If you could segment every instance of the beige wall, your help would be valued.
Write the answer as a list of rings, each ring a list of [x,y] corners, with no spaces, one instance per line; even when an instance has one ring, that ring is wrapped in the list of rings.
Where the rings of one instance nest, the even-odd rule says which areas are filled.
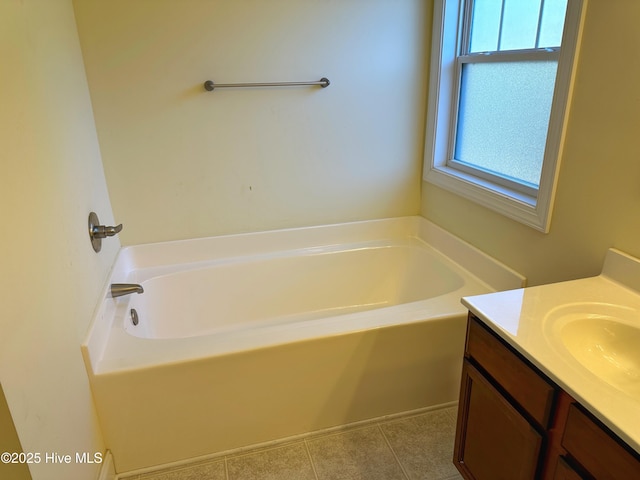
[[[431,4],[422,0],[354,0],[332,1],[304,0],[109,0],[74,0],[79,32],[91,92],[105,171],[116,217],[127,226],[121,237],[126,244],[384,217],[418,214],[420,206],[420,178],[426,90],[425,55]],[[329,88],[222,90],[206,93],[201,85],[209,78],[219,83],[316,80],[326,75],[332,83]]]
[[[638,53],[640,42],[640,3],[636,0],[589,0],[576,80],[550,233],[546,235],[512,221],[430,184],[423,183],[422,214],[426,217],[512,267],[528,277],[531,285],[598,274],[607,248],[614,247],[640,257],[640,57]]]
[[[24,453],[21,446],[2,388],[0,383],[0,452],[19,453]],[[32,480],[27,464],[23,463],[2,463],[0,466],[1,479],[6,480]]]
[[[102,452],[104,448],[80,351],[80,344],[86,332],[95,305],[119,245],[117,239],[111,239],[99,255],[91,250],[87,232],[87,214],[94,209],[106,223],[113,220],[103,173],[71,0],[2,0],[0,4],[0,157],[0,218],[2,222],[0,249],[2,272],[0,276],[0,380],[24,452],[54,452],[64,455],[79,452]],[[98,465],[47,465],[44,461],[30,468],[33,479],[91,479],[97,476]]]

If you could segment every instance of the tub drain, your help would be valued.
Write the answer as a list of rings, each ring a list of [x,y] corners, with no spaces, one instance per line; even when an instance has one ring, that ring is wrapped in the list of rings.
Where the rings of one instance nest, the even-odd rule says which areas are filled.
[[[139,322],[139,320],[137,312],[133,307],[130,311],[132,325],[137,326]]]

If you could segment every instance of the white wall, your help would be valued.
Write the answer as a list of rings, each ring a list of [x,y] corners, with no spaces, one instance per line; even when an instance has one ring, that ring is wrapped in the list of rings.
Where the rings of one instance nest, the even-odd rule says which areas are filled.
[[[638,49],[640,34],[637,24],[640,17],[640,2],[636,0],[588,1],[579,59],[550,232],[547,236],[432,185],[423,183],[422,215],[527,276],[531,285],[599,274],[607,248],[614,247],[640,257],[640,97],[639,93],[640,65]]]
[[[421,158],[426,90],[426,44],[429,38],[431,5],[423,0],[207,0],[73,0],[114,214],[128,226],[120,237],[127,244],[306,225],[415,214],[419,212]],[[326,75],[332,83],[328,88],[221,90],[208,93],[201,87],[207,78],[219,83],[316,80]]]
[[[0,4],[0,180],[0,218],[2,222],[0,241],[2,273],[0,277],[0,379],[24,452],[54,452],[64,455],[79,452],[102,452],[104,448],[79,347],[87,329],[95,305],[119,245],[118,239],[110,239],[99,255],[92,251],[87,232],[87,214],[94,209],[106,224],[113,221],[98,145],[71,0],[2,0]],[[29,466],[34,480],[96,478],[98,465],[47,465],[44,461]]]

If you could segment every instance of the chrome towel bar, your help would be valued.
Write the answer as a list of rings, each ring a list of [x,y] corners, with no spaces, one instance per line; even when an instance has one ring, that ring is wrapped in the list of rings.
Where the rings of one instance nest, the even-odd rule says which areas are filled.
[[[208,91],[212,91],[219,88],[233,88],[256,87],[280,87],[303,86],[313,86],[317,85],[325,88],[330,85],[330,81],[325,76],[318,81],[298,82],[282,82],[260,83],[245,83],[223,84],[218,84],[208,79],[204,84],[204,88]]]

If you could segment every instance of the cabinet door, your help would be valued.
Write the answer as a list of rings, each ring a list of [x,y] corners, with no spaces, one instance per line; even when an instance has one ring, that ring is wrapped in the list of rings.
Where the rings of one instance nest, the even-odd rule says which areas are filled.
[[[454,462],[463,476],[471,480],[526,480],[535,478],[542,441],[542,435],[529,424],[476,368],[465,359],[463,366],[460,400],[454,456]]]

